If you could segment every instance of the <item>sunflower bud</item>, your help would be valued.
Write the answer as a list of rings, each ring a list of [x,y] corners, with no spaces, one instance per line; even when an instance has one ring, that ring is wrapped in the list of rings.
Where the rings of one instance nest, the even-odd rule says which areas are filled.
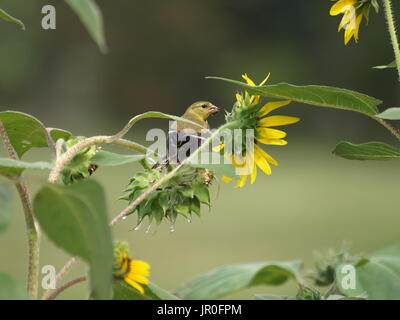
[[[302,285],[300,285],[300,287],[296,297],[297,300],[322,300],[322,295],[320,291],[318,289],[304,286]]]
[[[210,206],[210,196],[208,188],[213,178],[213,174],[209,170],[189,167],[185,167],[173,178],[169,180],[152,193],[135,208],[129,214],[137,213],[138,219],[138,223],[135,230],[139,229],[144,219],[148,217],[149,227],[154,219],[157,225],[164,219],[168,220],[171,225],[171,231],[174,231],[174,225],[178,215],[183,216],[190,223],[193,213],[200,216],[200,208],[202,203]],[[161,178],[163,174],[159,169],[147,169],[136,174],[132,177],[124,195],[120,199],[126,200],[130,203],[134,201],[157,181]]]
[[[337,252],[330,250],[326,256],[321,257],[316,261],[315,266],[315,272],[311,275],[316,285],[321,286],[327,286],[331,284],[335,281],[335,276],[337,267],[343,264],[351,264],[355,263],[360,260],[360,256],[351,256],[348,252],[344,251]]]
[[[62,179],[64,184],[68,185],[78,181],[89,177],[97,170],[98,166],[94,164],[90,161],[93,156],[98,152],[98,147],[94,145],[87,148],[77,154],[67,165],[62,172]],[[78,143],[85,139],[83,137],[77,137],[66,141],[63,147],[63,153]]]

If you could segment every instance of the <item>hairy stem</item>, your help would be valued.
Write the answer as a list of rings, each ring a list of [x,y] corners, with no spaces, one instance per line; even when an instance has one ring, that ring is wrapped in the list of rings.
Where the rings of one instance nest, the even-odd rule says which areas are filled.
[[[200,124],[184,118],[178,117],[171,115],[161,113],[161,112],[150,111],[142,114],[140,114],[132,118],[125,126],[122,130],[112,137],[113,140],[116,140],[122,138],[132,127],[135,124],[140,120],[148,118],[156,118],[169,119],[180,120],[178,121],[189,123],[198,127],[203,128]]]
[[[49,175],[48,180],[51,183],[56,183],[61,173],[64,168],[78,153],[87,148],[93,145],[98,144],[105,144],[110,143],[110,136],[93,136],[95,137],[88,138],[78,143],[69,149],[57,159],[52,170]]]
[[[396,32],[395,22],[391,5],[391,1],[389,0],[383,0],[385,11],[386,19],[393,49],[394,51],[396,64],[399,77],[399,82],[400,80],[400,49],[398,40]]]
[[[393,135],[399,140],[400,140],[400,133],[399,129],[395,127],[389,122],[387,120],[376,117],[371,117],[383,126]]]
[[[130,148],[138,151],[139,152],[146,153],[150,150],[142,146],[133,142],[121,138],[127,134],[134,124],[136,124],[139,120],[147,118],[162,118],[173,119],[192,124],[197,126],[202,127],[202,126],[196,123],[186,119],[170,115],[165,114],[158,112],[154,112],[150,111],[136,116],[132,118],[124,128],[116,134],[112,136],[97,136],[85,139],[71,148],[66,152],[59,158],[57,159],[53,169],[50,174],[48,180],[51,183],[55,183],[58,179],[65,165],[69,163],[79,152],[93,145],[98,144],[110,144],[112,143]]]
[[[69,149],[57,159],[52,170],[49,175],[48,181],[51,183],[56,183],[62,171],[67,164],[80,152],[89,147],[93,145],[100,144],[114,144],[128,148],[132,149],[139,152],[144,153],[151,152],[147,148],[141,145],[131,141],[124,139],[119,138],[115,139],[111,136],[95,136],[86,139],[78,143]]]
[[[54,300],[57,296],[70,287],[76,284],[87,280],[87,278],[83,276],[72,280],[66,283],[62,286],[53,292],[46,300]]]
[[[78,260],[76,257],[72,257],[63,267],[57,274],[54,281],[56,285],[57,283],[69,270]],[[51,289],[47,289],[43,295],[42,298],[42,300],[48,300],[51,295],[53,290]]]
[[[26,227],[26,232],[28,240],[28,264],[27,287],[28,294],[33,298],[37,298],[39,267],[39,254],[40,250],[39,243],[39,229],[35,222],[33,215],[33,210],[29,192],[26,183],[23,181],[22,176],[15,184],[17,190],[23,207]],[[9,155],[13,159],[18,160],[19,158],[9,139],[8,135],[2,123],[0,121],[0,135],[7,150]]]
[[[113,144],[124,147],[130,149],[131,149],[144,154],[149,153],[149,154],[153,152],[152,151],[144,146],[132,141],[120,138],[120,139],[115,140],[111,143]]]

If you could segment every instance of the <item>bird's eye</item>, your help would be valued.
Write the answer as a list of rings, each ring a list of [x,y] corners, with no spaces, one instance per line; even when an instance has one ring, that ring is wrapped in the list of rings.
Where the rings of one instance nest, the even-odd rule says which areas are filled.
[[[203,108],[207,108],[208,106],[205,104],[204,103],[201,107]]]

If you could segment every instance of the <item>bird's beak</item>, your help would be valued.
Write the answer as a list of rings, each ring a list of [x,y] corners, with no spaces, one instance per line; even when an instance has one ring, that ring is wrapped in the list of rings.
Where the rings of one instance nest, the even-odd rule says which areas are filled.
[[[211,105],[209,109],[210,113],[211,114],[215,114],[219,112],[220,110],[217,106],[213,105]]]

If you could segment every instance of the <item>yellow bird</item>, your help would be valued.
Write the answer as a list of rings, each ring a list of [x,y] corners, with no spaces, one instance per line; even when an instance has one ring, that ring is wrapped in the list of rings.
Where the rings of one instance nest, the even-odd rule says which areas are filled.
[[[209,134],[207,131],[210,128],[207,120],[209,116],[217,113],[221,110],[209,101],[200,101],[194,103],[188,107],[184,114],[181,117],[201,125],[199,126],[181,121],[175,121],[172,125],[168,133],[168,140],[167,144],[168,154],[161,162],[154,165],[153,168],[160,169],[164,168],[171,162],[179,163],[180,162],[190,155],[190,153],[197,149],[202,142]],[[185,146],[183,152],[179,151]]]

